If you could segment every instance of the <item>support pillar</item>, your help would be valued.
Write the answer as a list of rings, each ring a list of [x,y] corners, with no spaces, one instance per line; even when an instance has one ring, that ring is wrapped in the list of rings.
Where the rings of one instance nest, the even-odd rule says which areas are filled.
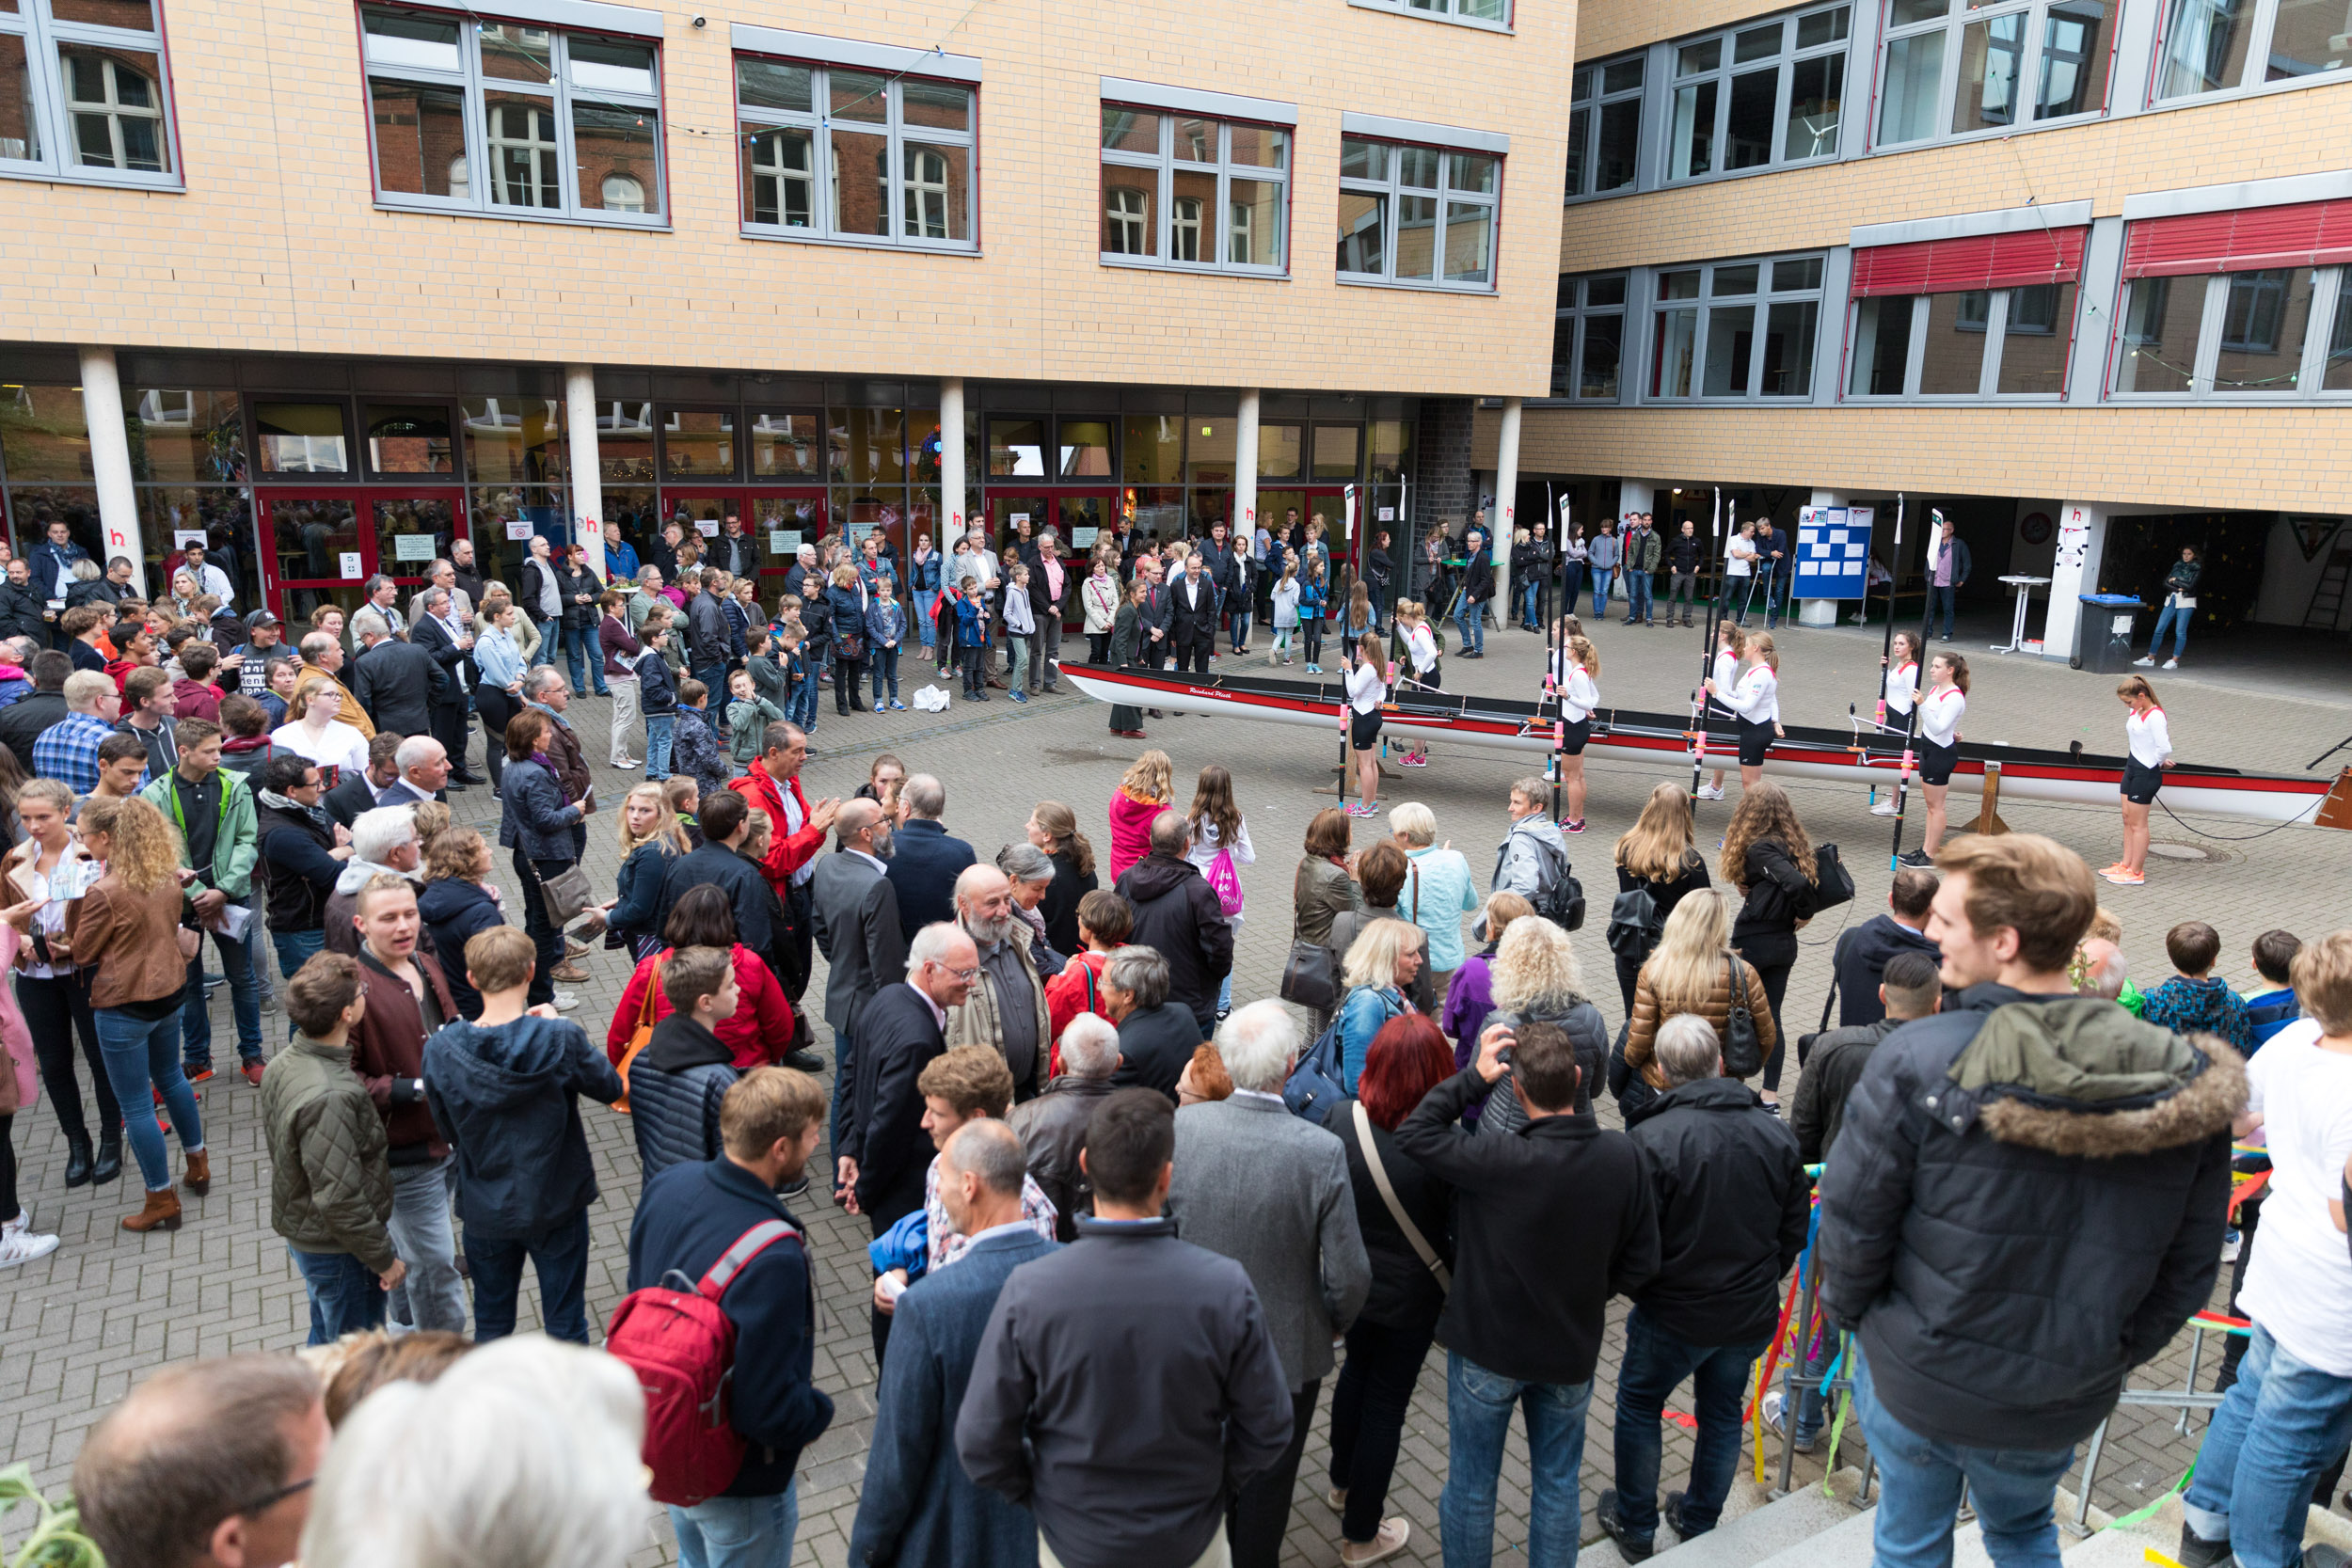
[[[1839,601],[1817,599],[1798,601],[1796,619],[1800,624],[1810,626],[1831,626],[1836,624]],[[1846,507],[1850,502],[1845,492],[1816,488],[1811,493],[1809,502],[1814,507]]]
[[[964,381],[961,378],[942,378],[939,383],[942,499],[937,546],[943,557],[952,555],[951,540],[966,530],[966,468]]]
[[[603,511],[596,388],[593,366],[572,365],[565,367],[567,455],[570,473],[574,539],[584,545],[588,567],[602,579],[608,572],[601,531]]]
[[[2079,595],[2099,592],[2099,578],[2104,557],[2107,518],[2099,503],[2068,500],[2059,505],[2057,544],[2042,638],[2044,657],[2064,660],[2072,658],[2082,607]]]
[[[1524,400],[1515,397],[1504,400],[1499,427],[1493,510],[1488,518],[1491,535],[1488,543],[1494,563],[1495,598],[1492,607],[1499,630],[1513,625],[1509,560],[1516,529],[1516,498]]]
[[[1260,435],[1261,392],[1255,388],[1239,392],[1236,425],[1236,450],[1232,533],[1238,548],[1246,554],[1256,527]],[[1343,555],[1353,558],[1352,539]]]
[[[104,548],[98,562],[103,573],[116,556],[127,558],[133,566],[133,590],[143,598],[147,596],[142,532],[137,512],[116,356],[111,347],[85,346],[80,349],[80,380]],[[170,541],[164,540],[158,555],[169,553]]]

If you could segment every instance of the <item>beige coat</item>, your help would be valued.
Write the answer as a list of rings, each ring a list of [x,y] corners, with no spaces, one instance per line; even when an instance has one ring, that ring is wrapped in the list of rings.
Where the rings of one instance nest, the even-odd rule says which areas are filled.
[[[944,1033],[946,1047],[985,1045],[1003,1054],[1004,1032],[995,999],[985,975],[976,976],[964,1002],[948,1010]],[[1045,988],[1034,958],[1032,934],[1025,924],[1014,921],[1012,939],[1031,984],[1036,1011],[1036,1030],[1039,1042],[1037,1080],[1042,1081],[1053,1041]],[[1017,1090],[1040,1087],[1041,1083],[1015,1085]]]

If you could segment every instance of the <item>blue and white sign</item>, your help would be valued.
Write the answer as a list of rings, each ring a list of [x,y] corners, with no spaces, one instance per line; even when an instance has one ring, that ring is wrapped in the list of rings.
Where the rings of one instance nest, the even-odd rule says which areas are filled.
[[[1874,509],[1867,507],[1807,507],[1800,508],[1793,596],[1800,599],[1860,599],[1866,596]]]

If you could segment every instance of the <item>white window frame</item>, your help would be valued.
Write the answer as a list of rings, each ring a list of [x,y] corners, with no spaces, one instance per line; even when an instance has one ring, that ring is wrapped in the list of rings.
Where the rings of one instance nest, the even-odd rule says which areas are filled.
[[[731,90],[737,91],[736,115],[742,158],[751,159],[755,137],[775,130],[801,130],[811,137],[810,223],[805,227],[755,221],[747,201],[741,210],[741,230],[747,237],[956,254],[977,254],[979,245],[977,119],[979,112],[977,81],[898,72],[876,63],[788,56],[756,52],[738,47],[730,66]],[[862,75],[881,75],[885,81],[884,119],[881,121],[841,121],[845,133],[885,138],[887,176],[880,197],[888,232],[879,234],[845,232],[834,226],[837,155],[832,136],[831,79],[836,70]],[[968,170],[963,213],[965,238],[954,239],[917,233],[907,219],[906,199],[913,191],[908,150],[929,146],[961,148],[965,151]],[[738,67],[747,59],[807,69],[811,74],[811,110],[804,112],[742,103]],[[909,82],[966,93],[966,128],[961,131],[905,123],[904,92]]]
[[[1645,85],[1647,72],[1647,55],[1645,51],[1578,65],[1572,78],[1571,121],[1568,136],[1570,163],[1567,201],[1576,202],[1634,193],[1638,189],[1644,151]],[[1625,181],[1606,190],[1596,189],[1601,126],[1608,110],[1629,102],[1634,105],[1635,120],[1632,159]],[[1631,86],[1607,87],[1611,74],[1623,72],[1630,67]]]
[[[2185,14],[2198,0],[2164,0],[2159,12],[2147,88],[2147,103],[2153,107],[2213,102],[2223,98],[2302,88],[2344,80],[2352,71],[2352,49],[2346,52],[2344,65],[2269,80],[2268,71],[2276,32],[2279,0],[2246,0],[2251,15],[2248,24],[2248,44],[2235,80],[2198,90],[2165,91],[2169,58],[2177,48]],[[2216,8],[2206,0],[2201,8],[2209,12]]]
[[[1632,352],[1640,347],[1627,336],[1627,324],[1631,315],[1633,272],[1626,271],[1563,277],[1559,283],[1563,301],[1555,308],[1554,372],[1565,367],[1564,387],[1552,389],[1549,402],[1588,406],[1616,406],[1625,404],[1631,382]],[[1617,391],[1613,397],[1586,397],[1581,390],[1581,359],[1590,321],[1613,317],[1618,324]],[[1616,281],[1620,291],[1617,304],[1593,304],[1590,300],[1592,283]],[[1567,354],[1564,361],[1559,355],[1564,333]]]
[[[2021,286],[2010,285],[1986,290],[1940,290],[1931,293],[1877,296],[1883,301],[1909,297],[1912,309],[1901,391],[1893,394],[1852,391],[1851,380],[1856,357],[1861,352],[1860,319],[1867,298],[1855,297],[1847,300],[1844,362],[1839,366],[1838,401],[1878,405],[1904,403],[1997,402],[2005,404],[2053,404],[2066,401],[2075,349],[2074,322],[2081,312],[2081,281],[2074,280],[2074,309],[2044,333],[2017,325],[2017,336],[2058,336],[2067,339],[2067,353],[2061,367],[2058,390],[2050,393],[1999,391],[2000,368],[2010,328],[2012,307]],[[1962,319],[1956,324],[1960,331],[1984,334],[1979,386],[1971,391],[1930,394],[1922,391],[1929,329],[1935,298],[1944,293],[1966,294],[1988,293],[1986,315],[1980,320]]]
[[[473,215],[508,221],[557,222],[657,230],[668,229],[666,118],[663,111],[664,53],[661,39],[617,32],[598,32],[543,24],[480,20],[469,14],[398,3],[364,3],[359,6],[361,52],[360,90],[369,119],[372,179],[376,181],[374,204],[385,209]],[[458,91],[465,101],[466,194],[439,196],[383,189],[375,140],[373,87],[374,80],[404,82]],[[652,111],[656,130],[650,183],[637,176],[645,197],[644,212],[628,213],[584,204],[578,184],[580,175],[575,133],[575,109],[580,105]],[[522,205],[497,200],[505,183],[491,150],[486,97],[489,92],[543,100],[555,126],[556,206]],[[371,12],[403,14],[458,28],[459,68],[454,71],[373,56],[364,17]],[[574,84],[570,52],[575,38],[619,42],[651,52],[656,88],[648,93]],[[551,81],[544,85],[489,75],[483,67],[482,39],[485,26],[517,26],[548,34]]]
[[[1106,98],[1099,103],[1097,138],[1099,164],[1154,177],[1156,183],[1146,210],[1159,214],[1154,253],[1137,254],[1103,249],[1098,252],[1103,265],[1285,278],[1291,271],[1292,172],[1298,150],[1296,126]],[[1272,266],[1230,261],[1232,182],[1238,180],[1272,182],[1280,186],[1280,223],[1276,241],[1280,261]],[[1175,127],[1179,119],[1214,122],[1217,138],[1213,160],[1185,160],[1180,166],[1188,173],[1216,175],[1215,211],[1179,222],[1174,186],[1179,166],[1174,156]],[[1158,116],[1159,146],[1156,155],[1102,147],[1101,116],[1114,111]],[[1280,135],[1284,151],[1279,167],[1232,162],[1232,131],[1237,124]],[[1179,228],[1197,228],[1196,244],[1211,246],[1209,260],[1175,260],[1174,250]],[[1096,203],[1098,221],[1109,221],[1107,197],[1098,173]]]
[[[1436,22],[1508,34],[1515,30],[1515,0],[1347,0],[1352,7],[1384,11],[1427,21]],[[1500,15],[1486,16],[1476,14],[1474,8],[1490,4]]]
[[[2105,0],[2106,68],[2100,104],[2070,115],[2041,117],[2036,114],[2052,9],[2069,0],[1994,0],[1972,10],[1964,0],[1949,0],[1944,15],[1899,25],[1894,22],[1895,0],[1881,0],[1883,26],[1878,40],[1866,144],[1873,151],[1895,151],[2013,135],[2043,126],[2088,122],[2113,112],[2117,72],[2116,52],[2125,0]],[[2024,29],[2019,45],[2011,122],[1956,133],[1952,129],[1966,28],[2011,16],[2023,17]],[[1888,140],[1883,132],[1889,56],[1899,42],[1941,34],[1943,40],[1934,116],[1928,135],[1900,141]]]
[[[1381,135],[1374,125],[1349,126],[1343,120],[1343,146],[1356,142],[1386,148],[1383,179],[1342,175],[1340,191],[1379,197],[1384,202],[1382,270],[1377,273],[1338,271],[1337,279],[1341,284],[1492,295],[1498,288],[1502,242],[1500,211],[1508,167],[1507,138],[1486,137],[1442,140],[1412,135]],[[1437,224],[1435,276],[1429,278],[1397,277],[1398,200],[1407,195],[1436,201]],[[1454,206],[1485,208],[1488,214],[1489,249],[1485,280],[1451,281],[1445,276],[1445,236]],[[1438,182],[1435,188],[1403,185],[1397,151],[1409,147],[1437,153]],[[1492,192],[1454,189],[1456,157],[1483,157],[1495,164]]]
[[[1853,73],[1851,55],[1853,23],[1851,5],[1839,2],[1756,20],[1674,42],[1666,51],[1670,69],[1663,97],[1665,110],[1658,151],[1661,185],[1681,185],[1838,160],[1847,132]],[[1797,67],[1833,57],[1840,61],[1838,126],[1828,150],[1798,157],[1788,157],[1784,142]],[[1723,166],[1723,154],[1727,148],[1733,81],[1768,71],[1775,71],[1771,152],[1764,161],[1735,169]],[[1714,88],[1713,121],[1708,133],[1712,167],[1702,173],[1680,175],[1674,173],[1681,98],[1711,85]],[[1771,54],[1734,63],[1738,40],[1773,27],[1780,29],[1779,44]],[[1843,24],[1834,39],[1799,48],[1797,40],[1806,21],[1836,16]],[[1713,66],[1684,71],[1684,61],[1711,46],[1715,52]]]
[[[1648,276],[1647,307],[1642,317],[1642,402],[1655,404],[1765,407],[1810,405],[1815,400],[1822,360],[1820,341],[1829,268],[1825,251],[1807,250],[1645,269]],[[1772,306],[1811,302],[1815,306],[1808,384],[1798,392],[1768,396],[1761,390]],[[1747,371],[1748,390],[1709,396],[1704,389],[1709,339],[1718,309],[1727,311],[1750,309],[1754,325]],[[1655,354],[1660,318],[1671,311],[1695,311],[1697,325],[1692,339],[1692,389],[1687,395],[1646,390],[1661,372]],[[1716,274],[1740,266],[1757,269],[1755,291],[1744,294],[1717,294]],[[1668,300],[1659,287],[1667,274],[1700,272],[1700,293],[1692,298]],[[1815,263],[1814,282],[1808,287],[1775,287],[1775,271],[1780,264],[1808,261]],[[1625,385],[1621,353],[1620,387]]]
[[[2154,278],[2125,278],[2115,313],[2114,349],[2105,388],[2106,399],[2126,404],[2201,403],[2245,405],[2295,402],[2342,401],[2352,397],[2352,388],[2324,389],[2335,318],[2351,267],[2330,263],[2313,268],[2312,301],[2301,344],[2280,344],[2277,351],[2282,363],[2292,360],[2296,367],[2296,386],[2273,391],[2217,388],[2217,372],[2233,279],[2255,272],[2294,269],[2250,269],[2207,274],[2173,275],[2162,279],[2173,286],[2203,284],[2197,348],[2187,390],[2133,391],[2119,388],[2130,345],[2128,330],[2131,290]]]
[[[25,55],[24,85],[27,120],[41,144],[23,156],[0,156],[0,176],[175,191],[185,189],[163,13],[164,0],[153,0],[154,29],[146,31],[63,21],[52,15],[52,0],[20,0],[16,11],[0,14],[0,35],[20,40]],[[151,53],[157,68],[150,83],[155,95],[154,114],[133,110],[135,118],[155,119],[164,168],[152,171],[88,165],[79,161],[74,109],[70,102],[62,52],[76,47]],[[105,111],[113,148],[120,149],[119,110]],[[115,69],[107,69],[109,104],[113,103]]]

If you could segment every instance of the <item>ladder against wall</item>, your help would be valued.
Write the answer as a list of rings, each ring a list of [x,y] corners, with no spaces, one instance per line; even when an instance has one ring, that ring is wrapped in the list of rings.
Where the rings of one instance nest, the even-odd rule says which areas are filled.
[[[2337,630],[2348,586],[2352,586],[2352,545],[2339,543],[2318,576],[2303,624],[2306,629],[2330,631]]]

